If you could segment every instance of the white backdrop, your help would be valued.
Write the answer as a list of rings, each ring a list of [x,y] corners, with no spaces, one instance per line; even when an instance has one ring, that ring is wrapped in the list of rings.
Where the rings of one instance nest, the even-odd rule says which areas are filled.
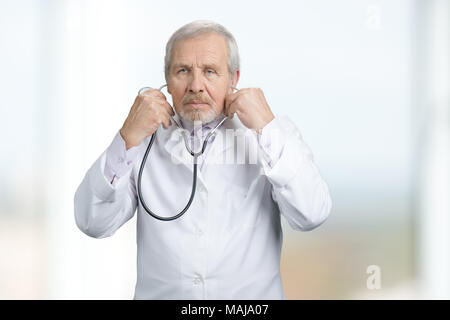
[[[416,176],[414,110],[416,65],[414,36],[419,1],[356,0],[284,1],[213,1],[73,0],[48,1],[30,0],[0,0],[0,94],[3,146],[0,159],[1,178],[0,235],[0,298],[82,298],[131,299],[136,277],[135,219],[131,220],[111,238],[99,240],[89,238],[77,229],[73,217],[73,195],[85,172],[109,144],[124,121],[139,88],[145,86],[157,87],[164,83],[163,63],[165,44],[172,33],[186,23],[200,19],[208,19],[221,23],[235,35],[241,53],[241,77],[238,87],[261,87],[275,115],[288,115],[296,123],[314,154],[315,160],[332,193],[334,207],[330,220],[318,230],[304,235],[292,231],[284,223],[285,239],[284,281],[289,297],[321,297],[342,298],[371,296],[365,285],[365,267],[371,264],[381,265],[385,277],[384,298],[404,283],[414,283],[418,256],[415,244],[415,203],[412,198]],[[289,270],[297,245],[309,254],[302,280],[298,285]],[[318,264],[330,279],[327,283],[307,282],[309,270],[317,270]],[[343,243],[343,247],[332,247],[336,239]],[[361,247],[352,247],[359,236]],[[398,262],[391,258],[399,253]]]

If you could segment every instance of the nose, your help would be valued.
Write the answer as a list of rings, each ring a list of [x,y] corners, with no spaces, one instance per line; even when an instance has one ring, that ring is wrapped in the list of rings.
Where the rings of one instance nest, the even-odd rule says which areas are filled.
[[[195,70],[192,74],[188,88],[189,88],[189,92],[194,93],[199,93],[199,92],[203,93],[205,89],[204,84],[204,80],[200,70]]]

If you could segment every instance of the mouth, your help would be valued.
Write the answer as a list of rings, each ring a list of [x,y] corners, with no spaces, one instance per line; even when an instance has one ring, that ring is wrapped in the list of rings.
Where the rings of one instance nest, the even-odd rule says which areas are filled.
[[[188,105],[194,108],[200,108],[204,107],[209,106],[209,104],[201,101],[192,101],[188,103],[185,104]]]

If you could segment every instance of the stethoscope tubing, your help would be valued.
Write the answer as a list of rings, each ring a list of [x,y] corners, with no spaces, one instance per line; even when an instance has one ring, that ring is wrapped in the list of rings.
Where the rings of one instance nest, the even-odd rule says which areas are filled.
[[[170,217],[163,217],[158,215],[150,210],[145,202],[144,198],[143,198],[141,185],[142,175],[149,153],[156,137],[156,131],[152,135],[150,141],[148,145],[141,164],[138,176],[137,190],[138,192],[138,198],[142,206],[149,215],[158,220],[163,221],[171,221],[177,219],[183,215],[190,207],[195,195],[197,179],[197,158],[204,153],[209,139],[214,133],[223,123],[223,122],[229,118],[225,117],[212,129],[206,137],[203,143],[201,150],[197,152],[192,151],[189,146],[187,138],[185,134],[183,136],[185,143],[186,148],[190,154],[194,157],[193,169],[193,173],[192,188],[190,197],[187,204],[182,211],[175,215]],[[151,89],[150,87],[145,87],[139,90],[139,95],[144,94],[145,91]],[[183,130],[184,134],[184,129],[175,121],[170,114],[171,119],[175,125]],[[168,85],[166,84],[157,89],[160,91]],[[239,89],[232,87],[231,88],[238,91]]]

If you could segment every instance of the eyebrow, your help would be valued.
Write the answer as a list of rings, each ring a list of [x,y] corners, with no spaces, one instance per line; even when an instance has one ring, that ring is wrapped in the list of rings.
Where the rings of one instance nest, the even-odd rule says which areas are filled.
[[[191,66],[185,63],[177,63],[173,65],[173,68],[177,69],[182,67],[185,68],[191,68]],[[215,70],[219,69],[218,65],[213,63],[203,64],[203,68],[208,68],[215,69]]]

